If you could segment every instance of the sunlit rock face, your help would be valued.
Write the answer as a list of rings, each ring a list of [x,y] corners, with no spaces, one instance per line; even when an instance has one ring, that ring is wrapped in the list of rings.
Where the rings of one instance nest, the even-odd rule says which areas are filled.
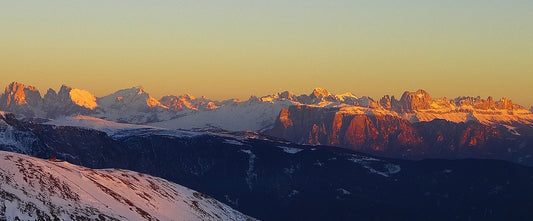
[[[265,132],[273,136],[283,138],[295,143],[317,145],[329,145],[352,149],[381,156],[396,157],[414,159],[435,158],[463,158],[468,157],[501,158],[506,155],[518,162],[525,161],[533,152],[532,144],[533,136],[533,131],[528,124],[516,124],[519,126],[501,125],[491,125],[478,121],[474,114],[469,113],[471,119],[466,122],[457,122],[441,119],[434,119],[430,121],[420,121],[415,114],[409,121],[395,113],[382,109],[377,109],[358,107],[330,108],[324,108],[309,106],[292,106],[282,110],[273,128]]]
[[[13,82],[6,87],[3,94],[0,97],[0,109],[7,111],[14,112],[23,115],[32,117],[40,114],[40,107],[42,104],[42,99],[40,93],[36,88],[32,86],[28,86],[17,82]]]
[[[423,90],[419,90],[415,92],[405,92],[399,101],[394,98],[391,102],[391,109],[396,112],[402,112],[400,113],[406,112],[410,113],[417,110],[422,109],[429,109],[431,105],[432,99],[428,92]]]
[[[357,150],[363,150],[384,151],[391,148],[414,147],[420,145],[422,141],[413,126],[407,121],[395,115],[376,111],[366,108],[321,108],[306,106],[293,106],[286,109],[282,110],[278,120],[273,129],[267,132],[271,135],[285,138],[295,142],[311,144],[317,144],[339,146],[345,147]]]

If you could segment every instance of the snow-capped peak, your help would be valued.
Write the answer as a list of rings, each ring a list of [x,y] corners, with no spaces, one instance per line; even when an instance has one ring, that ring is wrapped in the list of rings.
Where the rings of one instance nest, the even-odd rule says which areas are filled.
[[[347,99],[357,99],[357,95],[356,97],[353,93],[349,92],[346,92],[346,93],[335,95],[335,96],[339,101],[343,102]]]
[[[98,107],[97,114],[93,115],[105,119],[119,122],[123,122],[141,124],[149,122],[156,122],[170,119],[176,115],[176,113],[171,112],[168,107],[162,104],[157,100],[151,96],[141,87],[134,87],[126,89],[120,90],[112,94],[97,99]]]
[[[127,89],[123,89],[116,92],[112,94],[98,99],[97,102],[101,105],[105,107],[121,108],[127,106],[134,106],[138,108],[147,107],[151,108],[156,107],[164,107],[160,102],[151,96],[145,91],[143,87],[138,86]]]

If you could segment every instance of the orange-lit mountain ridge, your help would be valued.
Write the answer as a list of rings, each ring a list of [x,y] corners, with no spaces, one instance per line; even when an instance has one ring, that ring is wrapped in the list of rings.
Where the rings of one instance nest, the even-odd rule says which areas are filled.
[[[244,102],[232,99],[224,101],[211,100],[205,97],[197,97],[187,94],[178,96],[172,95],[165,96],[160,100],[155,99],[141,87],[136,87],[120,90],[112,94],[98,98],[86,90],[73,88],[63,85],[57,94],[52,88],[43,97],[35,87],[14,82],[6,87],[5,91],[0,97],[0,110],[9,111],[29,117],[39,117],[54,118],[60,116],[87,115],[114,121],[139,124],[152,123],[157,126],[186,129],[197,128],[218,128],[228,130],[264,130],[272,127],[281,110],[294,105],[300,105],[324,108],[341,108],[345,111],[354,110],[371,113],[378,112],[390,115],[396,115],[411,122],[421,122],[442,119],[455,122],[477,121],[486,124],[533,124],[533,115],[530,110],[514,103],[505,97],[497,101],[491,97],[484,99],[477,97],[459,97],[454,99],[440,98],[432,98],[428,92],[421,90],[414,92],[405,92],[399,100],[392,96],[386,95],[378,101],[366,96],[357,96],[349,92],[342,94],[335,95],[322,88],[316,88],[309,94],[297,95],[288,91],[260,97],[253,96],[248,100]]]

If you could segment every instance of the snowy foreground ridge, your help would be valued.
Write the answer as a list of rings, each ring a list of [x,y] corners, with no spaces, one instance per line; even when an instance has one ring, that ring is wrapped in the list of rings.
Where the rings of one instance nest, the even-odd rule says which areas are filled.
[[[50,161],[15,153],[0,151],[0,220],[145,220],[253,220],[253,219],[203,194],[165,180],[131,171],[115,169],[95,170],[70,164],[66,162]]]

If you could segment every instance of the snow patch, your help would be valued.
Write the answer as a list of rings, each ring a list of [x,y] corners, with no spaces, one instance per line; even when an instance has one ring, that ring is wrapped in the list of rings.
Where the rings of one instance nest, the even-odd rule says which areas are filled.
[[[303,149],[297,148],[288,147],[284,146],[277,146],[280,148],[285,152],[291,154],[295,154],[299,152],[303,151]]]
[[[343,188],[338,188],[337,191],[344,195],[350,195],[353,194],[349,191]]]
[[[109,135],[112,135],[122,130],[137,129],[148,129],[146,128],[156,129],[156,127],[141,125],[118,123],[97,118],[88,116],[78,115],[79,116],[66,117],[62,117],[43,123],[48,125],[63,126],[68,126],[86,128],[100,131],[105,132]]]
[[[288,197],[292,197],[300,193],[299,192],[299,191],[296,190],[292,190],[290,194],[289,193]]]
[[[225,138],[224,143],[229,144],[235,145],[244,146],[245,144],[239,141],[235,140],[232,140],[226,139]]]
[[[401,166],[390,163],[374,158],[363,156],[351,155],[354,157],[348,158],[348,160],[358,164],[372,173],[380,175],[385,177],[389,177],[389,176],[400,172],[401,170]]]
[[[248,184],[249,189],[252,190],[253,188],[252,181],[257,179],[257,175],[254,171],[254,170],[255,159],[257,158],[255,154],[253,154],[251,150],[241,150],[241,152],[247,153],[249,156],[249,162],[248,169],[246,172],[247,175],[245,179],[247,184]]]

